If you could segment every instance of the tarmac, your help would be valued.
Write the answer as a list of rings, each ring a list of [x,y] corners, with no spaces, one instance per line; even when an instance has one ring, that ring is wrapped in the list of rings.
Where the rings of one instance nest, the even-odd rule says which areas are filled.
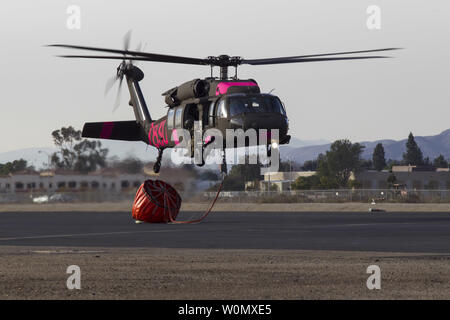
[[[273,249],[365,251],[393,252],[450,253],[450,213],[394,213],[388,212],[340,213],[304,213],[266,212],[260,213],[238,212],[213,212],[203,223],[186,225],[152,224],[135,224],[129,212],[13,212],[0,214],[0,246],[44,246],[89,247],[180,248],[203,249],[209,248],[220,249]],[[177,218],[183,220],[201,213],[186,212]]]
[[[202,223],[189,225],[135,224],[129,212],[69,212],[0,212],[0,299],[450,299],[450,212],[413,212],[214,212]],[[70,290],[66,288],[67,268],[70,264],[81,267],[81,290]],[[381,273],[381,290],[369,290],[366,285],[368,277],[367,268],[372,265],[380,266]],[[179,216],[179,221],[199,214],[199,212],[185,212]]]

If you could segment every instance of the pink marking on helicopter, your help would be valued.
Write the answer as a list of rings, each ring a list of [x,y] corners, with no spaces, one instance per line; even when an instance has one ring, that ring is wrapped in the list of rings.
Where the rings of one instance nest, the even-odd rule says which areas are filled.
[[[102,128],[100,135],[100,138],[105,139],[109,139],[111,136],[113,130],[114,124],[113,122],[104,122]]]
[[[153,122],[149,131],[148,137],[150,144],[158,148],[167,146],[168,144],[167,133],[166,120],[164,120],[159,123],[157,123]]]
[[[229,88],[233,86],[258,86],[256,83],[252,82],[219,82],[216,89],[216,95],[226,94]]]
[[[172,132],[172,138],[174,141],[175,145],[178,145],[180,143],[179,140],[178,134],[176,129],[175,128]]]

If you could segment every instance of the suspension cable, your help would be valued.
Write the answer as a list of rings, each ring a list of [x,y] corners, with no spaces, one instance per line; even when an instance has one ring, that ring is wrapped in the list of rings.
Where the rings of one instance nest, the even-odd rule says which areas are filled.
[[[172,216],[171,210],[169,210],[169,217],[170,223],[175,224],[188,224],[199,223],[207,217],[212,210],[218,198],[220,193],[223,186],[224,180],[226,176],[227,175],[223,173],[222,175],[222,179],[215,197],[212,202],[210,207],[209,208],[200,218],[192,220],[180,221],[176,221]]]

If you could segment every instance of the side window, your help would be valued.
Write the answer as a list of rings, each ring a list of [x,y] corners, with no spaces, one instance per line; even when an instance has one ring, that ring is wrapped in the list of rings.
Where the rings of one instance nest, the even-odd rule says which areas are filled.
[[[214,112],[215,102],[211,102],[210,106],[209,107],[209,116],[208,123],[210,126],[214,126]]]
[[[182,121],[183,107],[178,107],[175,114],[175,127],[178,128],[182,128]]]
[[[168,112],[167,121],[168,130],[172,130],[174,126],[174,113],[175,113],[174,109],[171,108]]]
[[[219,105],[217,107],[217,116],[221,118],[227,118],[227,112],[225,104],[225,100],[221,100],[219,103]]]

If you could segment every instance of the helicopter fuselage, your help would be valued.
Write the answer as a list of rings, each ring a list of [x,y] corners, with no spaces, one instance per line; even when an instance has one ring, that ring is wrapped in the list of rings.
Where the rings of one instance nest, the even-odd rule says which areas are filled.
[[[225,138],[228,129],[234,130],[241,129],[245,131],[252,129],[257,130],[264,129],[270,132],[274,129],[279,130],[278,140],[279,144],[289,143],[288,128],[288,119],[284,106],[278,97],[270,94],[262,94],[255,80],[234,80],[220,81],[216,79],[208,78],[204,80],[196,79],[164,93],[168,107],[167,115],[156,121],[152,122],[148,131],[148,144],[160,148],[168,148],[175,147],[178,143],[178,135],[177,130],[184,129],[193,134],[194,122],[199,122],[203,131],[210,129],[218,129]],[[198,89],[197,92],[208,92],[203,96],[196,97],[195,90],[191,90],[192,96],[177,102],[176,92],[186,90],[183,85],[194,88],[200,86],[209,86],[209,90]],[[246,141],[246,145],[251,145],[250,141]],[[258,138],[257,144],[261,144]]]

